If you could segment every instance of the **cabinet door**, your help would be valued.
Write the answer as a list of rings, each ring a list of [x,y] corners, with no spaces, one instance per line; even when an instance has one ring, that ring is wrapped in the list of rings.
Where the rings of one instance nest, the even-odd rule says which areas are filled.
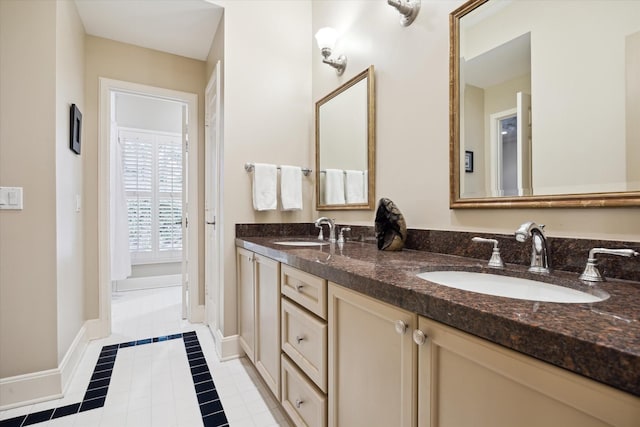
[[[418,427],[514,427],[545,427],[549,426],[580,427],[611,426],[625,427],[637,426],[640,419],[640,399],[559,368],[427,319],[419,318],[419,328],[427,337],[425,344],[419,347],[419,389],[418,393],[419,417]]]
[[[280,399],[280,274],[280,263],[271,259],[258,255],[254,255],[256,306],[256,331],[255,366],[276,398]]]
[[[413,342],[411,334],[417,323],[416,315],[330,283],[329,288],[328,324],[329,332],[328,352],[329,356],[329,426],[408,427],[415,425],[417,416],[416,401],[417,346]]]
[[[241,346],[251,361],[254,362],[255,336],[255,302],[253,253],[241,248],[237,248],[236,254],[237,274],[238,320],[239,340]]]

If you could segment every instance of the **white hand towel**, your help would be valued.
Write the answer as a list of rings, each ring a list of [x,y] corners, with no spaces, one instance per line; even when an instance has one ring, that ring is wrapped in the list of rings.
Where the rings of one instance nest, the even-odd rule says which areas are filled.
[[[253,182],[253,201],[254,209],[258,211],[273,210],[277,209],[277,166],[270,164],[255,163],[254,167]]]
[[[356,204],[365,203],[364,176],[363,171],[353,170],[348,170],[345,172],[346,190],[346,202],[350,204]]]
[[[344,177],[344,171],[336,169],[326,169],[325,186],[325,203],[329,205],[338,205],[345,204]]]
[[[368,191],[369,183],[368,174],[368,170],[364,170],[363,172],[364,192],[364,198],[366,204],[368,201]]]
[[[281,166],[280,185],[282,206],[283,210],[302,210],[302,171],[300,167],[283,165]]]

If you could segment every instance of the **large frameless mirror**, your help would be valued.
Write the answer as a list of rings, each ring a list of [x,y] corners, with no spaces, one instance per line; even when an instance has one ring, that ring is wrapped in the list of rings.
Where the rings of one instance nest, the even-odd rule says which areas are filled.
[[[471,0],[450,14],[451,53],[450,64],[451,208],[499,207],[547,207],[640,206],[640,2],[596,0],[586,2],[531,0]]]
[[[374,67],[371,66],[316,102],[316,210],[374,209],[375,158],[375,112]]]

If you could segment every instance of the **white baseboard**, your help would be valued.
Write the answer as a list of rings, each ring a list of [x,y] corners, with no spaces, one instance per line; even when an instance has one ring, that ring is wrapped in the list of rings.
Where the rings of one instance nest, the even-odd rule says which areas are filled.
[[[89,338],[88,330],[92,328],[90,320],[83,324],[65,355],[57,368],[0,379],[0,410],[4,410],[54,399],[61,398],[66,390],[87,346]]]
[[[63,394],[66,392],[77,367],[78,366],[87,347],[89,338],[87,322],[85,322],[76,336],[59,365],[61,380],[61,387]]]
[[[17,407],[41,402],[62,397],[61,377],[60,368],[47,370],[0,379],[0,410],[5,410]]]
[[[217,353],[220,361],[224,361],[241,357],[244,353],[240,345],[239,336],[235,335],[224,337],[220,329],[216,329],[215,332],[210,330],[214,339],[215,347]]]
[[[144,277],[134,277],[115,281],[115,290],[119,292],[124,291],[138,290],[176,286],[180,286],[182,281],[182,274],[173,274],[171,275],[152,276]]]
[[[199,305],[195,307],[194,307],[190,310],[189,317],[189,321],[192,323],[204,323],[204,319],[205,307],[204,305]]]

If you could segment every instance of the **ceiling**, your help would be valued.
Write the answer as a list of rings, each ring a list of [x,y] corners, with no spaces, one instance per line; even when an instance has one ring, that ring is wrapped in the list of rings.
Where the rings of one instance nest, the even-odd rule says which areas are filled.
[[[204,61],[207,57],[224,9],[205,0],[74,0],[87,34]]]

